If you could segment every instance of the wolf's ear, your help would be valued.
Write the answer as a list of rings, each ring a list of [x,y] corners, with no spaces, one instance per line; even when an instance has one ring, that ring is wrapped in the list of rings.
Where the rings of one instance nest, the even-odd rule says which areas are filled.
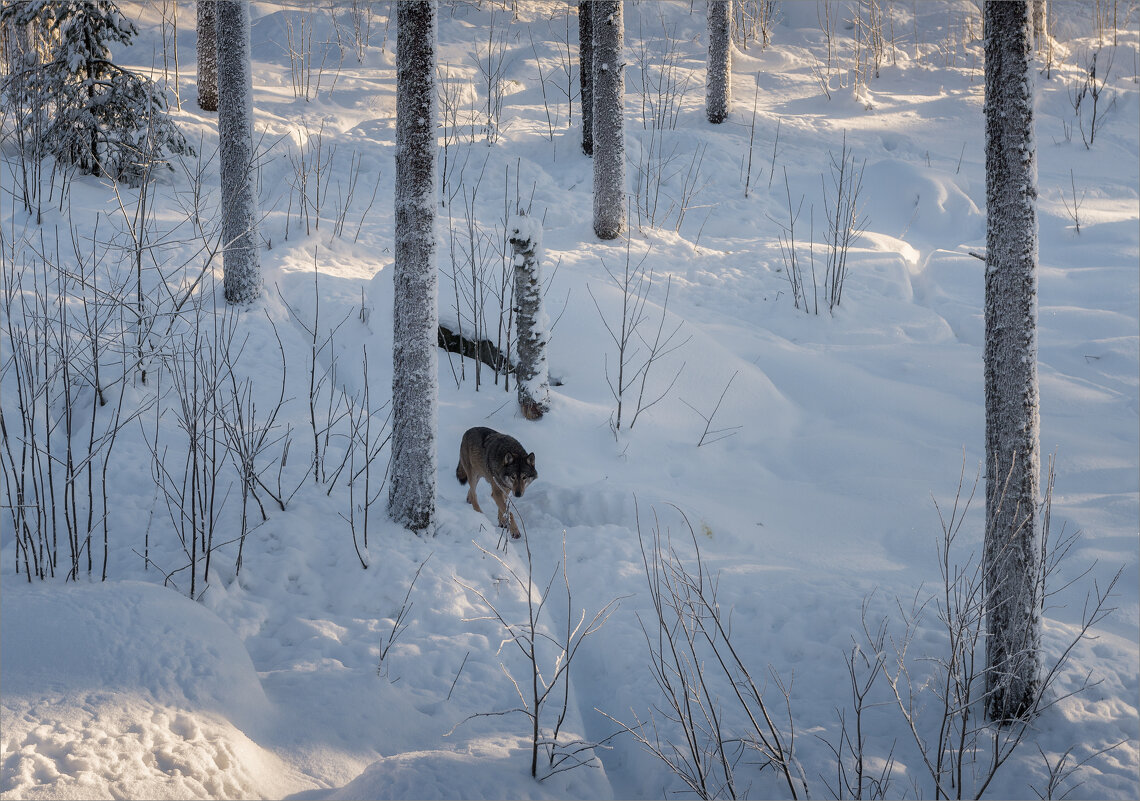
[[[532,452],[527,455],[526,459],[529,466],[534,467],[535,463],[535,454],[536,453]]]
[[[512,464],[514,460],[514,454],[508,452],[503,459],[503,464],[508,465]]]

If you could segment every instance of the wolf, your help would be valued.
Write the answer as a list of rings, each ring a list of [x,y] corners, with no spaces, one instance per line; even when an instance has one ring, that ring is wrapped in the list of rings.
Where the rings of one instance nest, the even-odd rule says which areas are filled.
[[[522,497],[527,486],[537,478],[534,452],[528,452],[515,438],[486,427],[474,427],[467,430],[462,438],[456,476],[461,485],[471,482],[466,498],[476,512],[482,512],[477,500],[476,488],[480,478],[485,478],[491,485],[493,499],[498,507],[498,522],[500,527],[509,528],[512,538],[517,539],[520,535],[512,513],[508,510],[507,496],[512,493],[517,497]]]

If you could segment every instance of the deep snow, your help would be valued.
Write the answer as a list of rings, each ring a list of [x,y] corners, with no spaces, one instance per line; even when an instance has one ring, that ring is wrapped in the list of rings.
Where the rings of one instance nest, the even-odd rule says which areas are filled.
[[[789,721],[770,669],[788,685],[797,756],[815,797],[830,797],[839,711],[851,704],[844,657],[861,631],[861,609],[875,623],[938,591],[939,508],[949,510],[963,472],[967,495],[983,455],[982,304],[985,233],[980,18],[972,1],[888,5],[898,48],[854,97],[850,29],[840,24],[829,100],[813,70],[827,71],[816,3],[782,3],[771,46],[736,50],[733,114],[719,127],[704,120],[704,4],[626,3],[626,147],[629,190],[654,150],[671,154],[654,228],[631,200],[629,258],[653,271],[644,332],[677,327],[679,348],[652,365],[645,399],[670,391],[631,426],[638,385],[629,390],[620,433],[611,430],[617,352],[607,330],[618,318],[626,241],[597,241],[591,219],[592,162],[581,154],[577,99],[568,120],[560,55],[577,53],[575,4],[441,4],[440,56],[458,90],[461,144],[450,146],[452,202],[440,212],[440,316],[470,327],[462,262],[471,209],[492,246],[519,205],[540,222],[550,337],[551,413],[530,424],[485,369],[476,392],[473,363],[440,353],[438,528],[416,537],[386,520],[386,486],[373,509],[363,571],[348,524],[348,490],[307,481],[287,506],[250,534],[235,577],[236,543],[219,547],[199,602],[188,599],[184,571],[165,589],[162,575],[187,563],[151,477],[152,410],[120,436],[110,479],[111,580],[31,582],[17,572],[10,518],[3,518],[0,760],[3,797],[603,798],[672,796],[681,783],[612,722],[646,720],[661,703],[641,625],[651,615],[638,537],[657,525],[690,560],[689,520],[733,624],[733,639],[786,729]],[[1082,144],[1069,97],[1095,37],[1092,4],[1053,4],[1059,67],[1038,81],[1041,447],[1056,460],[1053,529],[1082,532],[1052,585],[1064,588],[1046,611],[1046,662],[1072,638],[1086,592],[1124,567],[1109,616],[1076,650],[1055,691],[1072,691],[1087,673],[1099,684],[1050,708],[986,792],[989,797],[1033,797],[1046,786],[1046,760],[1093,758],[1057,790],[1083,799],[1140,796],[1140,542],[1140,157],[1137,13],[1122,24],[1108,83],[1116,101],[1090,149]],[[282,338],[288,391],[279,426],[295,429],[287,480],[300,481],[308,456],[309,339],[302,322],[339,329],[319,360],[352,395],[369,386],[381,422],[391,383],[395,39],[379,3],[362,64],[348,46],[333,85],[334,46],[317,92],[295,97],[286,42],[312,24],[315,80],[322,42],[336,38],[327,8],[253,3],[255,128],[260,134],[264,299],[236,320],[240,376],[251,376],[263,403],[277,398]],[[564,738],[603,742],[594,765],[533,781],[524,715],[479,715],[519,707],[520,656],[471,586],[514,622],[526,615],[526,596],[507,570],[525,568],[521,547],[492,559],[499,537],[485,486],[478,515],[452,476],[461,433],[473,424],[506,430],[537,454],[538,479],[518,502],[541,588],[555,575],[544,631],[558,632],[564,615],[563,552],[575,616],[621,602],[573,658]],[[860,202],[867,230],[855,243],[842,302],[833,315],[793,308],[777,235],[804,195],[796,236],[806,261],[810,214],[821,268],[822,180],[845,140],[864,171]],[[930,794],[930,782],[897,710],[885,703],[866,719],[869,754],[896,760],[890,796]],[[195,41],[188,5],[180,16],[182,127],[203,152],[210,203],[217,203],[215,115],[197,112],[189,67]],[[124,225],[108,185],[86,177],[72,183],[70,214],[50,211],[43,229],[90,239],[97,211],[103,227]],[[299,148],[320,130],[330,166],[321,223],[306,236],[292,185]],[[657,65],[669,53],[682,83],[676,130],[644,129],[640,58]],[[478,127],[487,89],[473,57],[501,38],[504,98],[498,143],[488,146]],[[0,208],[5,251],[39,239],[13,195],[14,171],[5,163]],[[143,34],[121,60],[148,68],[161,38],[155,4],[123,4]],[[180,222],[173,196],[188,184],[179,169],[157,187],[155,241]],[[921,621],[910,653],[919,676],[946,641],[931,612]],[[980,486],[957,544],[960,562],[980,552],[983,506]],[[740,793],[787,795],[774,771],[740,766]],[[335,207],[358,162],[362,170],[341,237],[334,234]],[[236,490],[227,500],[217,541],[233,540],[241,524]],[[177,236],[161,255],[171,265],[191,260],[196,246]],[[677,217],[697,153],[699,177],[680,225]],[[169,412],[159,423],[164,441],[176,448],[178,426]],[[711,428],[731,435],[696,447],[715,406]],[[1079,234],[1070,216],[1072,180],[1081,204]],[[9,370],[3,377],[5,419],[13,404]],[[927,695],[920,728],[931,726],[934,699]],[[750,137],[754,141],[749,196],[744,197]],[[740,717],[721,687],[729,725]],[[148,537],[151,567],[138,555]],[[133,387],[130,403],[154,389]]]

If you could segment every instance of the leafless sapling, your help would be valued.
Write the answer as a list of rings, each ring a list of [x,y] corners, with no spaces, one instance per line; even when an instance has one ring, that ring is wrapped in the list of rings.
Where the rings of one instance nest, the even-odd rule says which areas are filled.
[[[522,540],[525,563],[517,568],[503,557],[474,544],[483,556],[493,559],[509,578],[510,584],[525,598],[526,612],[521,621],[503,608],[503,601],[492,600],[484,591],[457,579],[459,586],[479,599],[486,612],[483,616],[468,619],[494,621],[503,629],[505,636],[499,648],[511,645],[517,647],[522,655],[524,673],[517,677],[503,661],[501,667],[519,698],[521,706],[498,711],[477,713],[456,724],[452,732],[465,721],[480,717],[522,714],[529,722],[530,775],[541,780],[592,763],[596,758],[593,752],[604,743],[564,738],[562,730],[569,708],[569,678],[575,657],[585,640],[601,628],[620,602],[620,598],[612,599],[588,618],[584,607],[576,615],[566,564],[565,537],[563,541],[563,557],[544,586],[535,583],[535,565],[524,522]],[[566,621],[559,630],[548,632],[543,621],[554,583],[560,572],[565,590]],[[545,756],[546,763],[540,777],[539,754]]]
[[[654,278],[651,270],[647,271],[645,265],[649,251],[635,264],[632,258],[630,244],[628,240],[621,273],[612,270],[603,260],[603,266],[620,294],[620,315],[607,316],[588,284],[587,289],[605,328],[616,348],[616,365],[612,374],[607,355],[605,362],[606,381],[617,405],[610,424],[615,434],[621,430],[625,409],[634,386],[638,387],[636,406],[628,426],[631,430],[640,414],[663,399],[673,387],[683,369],[683,363],[663,391],[651,400],[646,394],[648,375],[661,359],[685,345],[690,337],[674,342],[682,323],[669,330],[665,327],[671,284],[671,275],[667,280],[655,332],[649,338],[641,331],[646,322],[652,325],[647,305]]]
[[[718,579],[703,563],[697,538],[686,516],[680,515],[691,540],[695,567],[691,567],[663,530],[654,511],[654,527],[648,540],[638,519],[637,527],[653,616],[640,622],[649,654],[650,673],[661,693],[660,703],[654,706],[660,721],[652,714],[645,721],[632,709],[633,723],[625,723],[606,712],[607,716],[659,760],[698,798],[740,797],[746,790],[738,774],[743,762],[773,768],[792,798],[809,797],[806,777],[794,754],[795,731],[787,688],[773,669],[770,673],[787,711],[787,727],[778,726],[763,692],[733,642],[728,614],[717,597]],[[740,728],[728,725],[733,717],[743,721]]]

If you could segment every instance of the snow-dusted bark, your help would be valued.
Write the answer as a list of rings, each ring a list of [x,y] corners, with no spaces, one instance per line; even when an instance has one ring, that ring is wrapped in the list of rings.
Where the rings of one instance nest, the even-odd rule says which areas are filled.
[[[622,0],[594,0],[592,10],[594,38],[593,56],[593,135],[594,153],[593,210],[595,234],[602,239],[613,239],[623,233],[626,221],[624,119],[624,56],[623,47],[624,29]]]
[[[216,0],[216,25],[218,92],[219,168],[221,193],[224,293],[227,301],[236,304],[251,302],[260,295],[263,285],[258,244],[257,218],[258,214],[253,157],[252,122],[252,85],[249,4],[242,0]]]
[[[985,291],[986,530],[985,557],[987,596],[987,713],[992,720],[1010,720],[1028,711],[1039,688],[1040,610],[1038,517],[1039,489],[1039,420],[1037,366],[1037,162],[1034,123],[1029,3],[987,0],[984,9],[985,43],[985,118],[987,217],[987,253]]]
[[[402,0],[397,5],[397,74],[394,293],[392,467],[390,478],[389,511],[395,521],[415,531],[427,528],[434,518],[436,501],[438,396],[438,350],[437,247],[435,224],[437,190],[436,121],[437,3],[433,0]]]
[[[579,70],[581,94],[582,120],[582,151],[587,156],[593,156],[593,49],[592,8],[595,0],[580,0],[578,4],[579,22]]]
[[[218,111],[217,80],[216,11],[215,0],[197,0],[197,90],[199,107],[208,111]]]
[[[549,409],[549,379],[546,348],[549,337],[548,319],[542,306],[542,279],[538,253],[541,248],[541,225],[536,219],[519,216],[510,221],[509,240],[513,250],[515,293],[515,321],[518,341],[517,348],[518,364],[516,370],[518,402],[523,415],[529,420],[539,420]]]
[[[706,79],[706,113],[708,121],[715,124],[722,123],[728,116],[731,104],[731,37],[732,9],[731,0],[708,0],[707,9],[707,26],[708,48]]]
[[[1047,29],[1047,15],[1046,0],[1032,0],[1033,33],[1035,46],[1039,47],[1042,45]]]

